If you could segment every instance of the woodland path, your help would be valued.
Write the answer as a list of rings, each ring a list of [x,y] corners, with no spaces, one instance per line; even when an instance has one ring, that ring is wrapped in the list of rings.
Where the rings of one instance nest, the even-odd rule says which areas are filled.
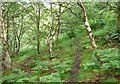
[[[75,55],[74,59],[74,63],[73,63],[70,75],[70,78],[66,81],[65,82],[65,83],[70,84],[71,83],[75,83],[77,81],[77,77],[79,73],[80,67],[80,58],[81,54],[80,49],[80,43],[78,39],[76,38],[73,43],[73,46],[77,46],[76,51],[75,49],[75,53],[74,57]]]
[[[74,63],[73,63],[70,75],[70,77],[66,82],[65,80],[65,84],[76,84],[77,80],[77,76],[79,75],[80,71],[80,62],[81,64],[80,60],[82,60],[80,58],[82,54],[81,49],[80,43],[78,39],[79,38],[75,38],[74,43],[73,41],[73,46],[76,46],[75,54],[74,57],[75,55],[74,59]],[[91,80],[83,82],[81,83],[84,84],[92,84],[90,83],[95,84],[99,84],[100,82],[100,73],[97,75],[96,76],[97,80]],[[98,75],[99,75],[99,76],[98,77]]]

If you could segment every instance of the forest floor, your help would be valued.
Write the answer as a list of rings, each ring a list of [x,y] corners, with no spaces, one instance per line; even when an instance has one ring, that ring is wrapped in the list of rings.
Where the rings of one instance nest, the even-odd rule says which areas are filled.
[[[8,81],[25,82],[43,81],[52,82],[57,82],[64,81],[70,79],[71,79],[71,70],[73,70],[74,72],[73,66],[75,61],[73,60],[78,60],[77,65],[79,64],[81,66],[77,66],[77,69],[79,69],[79,72],[78,70],[73,73],[72,71],[72,74],[76,74],[77,76],[77,81],[80,82],[94,82],[98,81],[115,82],[119,80],[120,80],[120,76],[116,76],[111,74],[112,73],[104,74],[107,73],[106,70],[100,68],[96,66],[94,61],[96,61],[95,57],[93,56],[96,54],[94,54],[96,50],[94,50],[91,46],[90,40],[87,40],[90,38],[85,34],[77,34],[75,38],[67,39],[59,43],[59,49],[56,49],[55,47],[54,52],[55,56],[53,57],[52,61],[48,59],[49,54],[47,51],[47,47],[44,47],[40,55],[36,55],[36,50],[34,49],[26,49],[20,52],[20,55],[13,58],[12,59],[13,63],[12,64],[12,68],[8,70],[4,73],[4,76],[6,76],[6,79],[3,79],[5,80],[7,79]],[[117,43],[110,43],[104,44],[106,43],[101,43],[101,41],[100,41],[98,42],[97,43],[98,47],[97,51],[106,51],[106,52],[103,52],[103,54],[107,52],[108,53],[110,49],[110,54],[113,55],[116,50],[118,50],[116,46],[117,46]],[[79,39],[80,45],[78,44],[74,45],[75,42],[74,42],[76,38]],[[75,55],[80,54],[78,57]],[[78,54],[78,50],[81,51]],[[80,35],[84,35],[82,36],[80,38]],[[77,58],[74,57],[76,56]],[[80,47],[80,50],[79,49]]]

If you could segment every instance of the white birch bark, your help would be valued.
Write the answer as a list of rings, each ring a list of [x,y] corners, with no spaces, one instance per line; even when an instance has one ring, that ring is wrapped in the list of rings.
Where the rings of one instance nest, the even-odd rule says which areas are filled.
[[[88,31],[90,39],[91,39],[91,41],[93,48],[95,48],[96,50],[97,46],[95,42],[93,34],[90,26],[86,12],[84,5],[82,0],[78,0],[79,5],[82,9],[83,16],[84,16],[85,25]]]
[[[55,39],[53,39],[55,32],[53,27],[53,23],[54,17],[52,9],[53,9],[52,4],[53,3],[50,3],[51,9],[50,7],[51,13],[51,22],[50,27],[49,34],[47,38],[47,42],[49,47],[50,58],[49,56],[50,60],[52,55],[53,57],[53,40]]]
[[[11,61],[8,48],[8,46],[7,42],[8,44],[7,39],[7,34],[5,30],[4,23],[4,16],[2,10],[2,5],[0,10],[2,11],[0,13],[1,17],[0,15],[1,19],[1,34],[0,34],[2,42],[2,48],[3,46],[2,51],[2,68],[4,65],[4,68],[10,68],[11,66]]]

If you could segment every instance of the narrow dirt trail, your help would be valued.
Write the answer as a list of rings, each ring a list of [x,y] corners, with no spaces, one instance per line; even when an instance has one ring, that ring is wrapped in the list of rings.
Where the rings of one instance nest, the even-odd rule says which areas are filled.
[[[70,82],[74,83],[77,82],[77,77],[79,73],[80,67],[80,58],[81,54],[80,49],[80,44],[78,39],[77,38],[75,39],[73,44],[75,45],[73,46],[77,46],[76,50],[75,51],[75,55],[74,62],[72,66],[72,71],[71,69],[70,77],[68,81],[66,81],[66,83],[70,83]]]

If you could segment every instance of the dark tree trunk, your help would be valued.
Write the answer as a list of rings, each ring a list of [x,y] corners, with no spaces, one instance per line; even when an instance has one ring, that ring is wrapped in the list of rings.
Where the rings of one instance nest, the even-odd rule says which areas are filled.
[[[40,47],[39,34],[39,21],[37,21],[37,49],[39,55],[40,53]]]
[[[37,28],[37,50],[39,55],[40,53],[40,8],[38,3],[38,11],[36,20],[37,20],[36,26]],[[37,9],[36,8],[36,10],[37,10]]]
[[[18,55],[20,50],[20,46],[21,42],[20,44],[20,38],[18,36],[17,41],[18,39],[17,50],[16,54]]]

